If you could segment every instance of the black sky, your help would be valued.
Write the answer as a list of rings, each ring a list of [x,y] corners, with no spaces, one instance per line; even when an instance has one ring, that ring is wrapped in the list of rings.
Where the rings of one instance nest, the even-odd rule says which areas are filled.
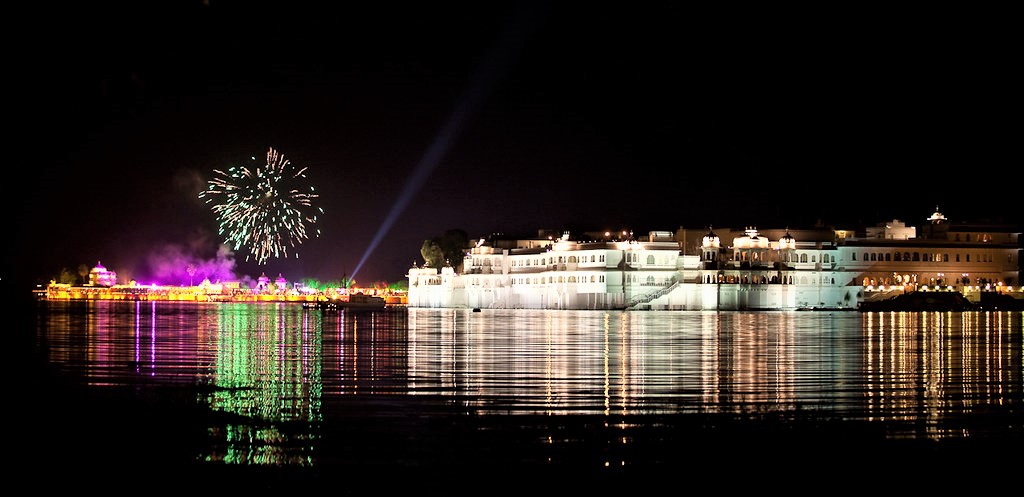
[[[321,236],[299,246],[300,258],[259,266],[238,262],[238,274],[281,273],[289,279],[350,277],[415,169],[454,117],[461,122],[425,181],[355,276],[358,282],[401,280],[425,240],[459,228],[476,238],[492,232],[535,233],[540,228],[583,230],[628,227],[638,232],[719,226],[869,225],[896,218],[917,225],[938,205],[950,219],[1019,222],[1019,52],[1007,12],[913,10],[726,6],[709,8],[674,2],[595,4],[460,3],[411,5],[392,3],[324,8],[301,2],[210,2],[146,2],[21,5],[7,17],[20,28],[8,40],[11,85],[8,93],[10,188],[14,195],[14,236],[4,268],[4,281],[45,282],[63,268],[102,261],[108,268],[143,277],[154,255],[173,251],[211,259],[217,248],[216,218],[197,196],[212,172],[275,148],[296,164],[305,165],[322,198]]]

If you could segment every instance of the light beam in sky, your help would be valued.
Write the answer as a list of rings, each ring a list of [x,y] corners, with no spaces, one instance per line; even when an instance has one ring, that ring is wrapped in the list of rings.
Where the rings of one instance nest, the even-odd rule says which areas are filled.
[[[356,266],[352,275],[353,279],[421,187],[447,152],[465,124],[498,82],[508,71],[515,61],[533,30],[537,27],[540,16],[532,9],[518,11],[511,22],[506,25],[497,43],[474,74],[456,107],[445,123],[424,155],[415,167],[391,209]]]

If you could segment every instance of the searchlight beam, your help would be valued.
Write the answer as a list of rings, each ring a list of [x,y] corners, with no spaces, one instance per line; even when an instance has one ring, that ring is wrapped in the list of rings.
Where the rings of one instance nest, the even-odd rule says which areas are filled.
[[[351,277],[353,279],[418,191],[426,181],[457,138],[465,124],[475,112],[496,84],[508,71],[521,51],[529,35],[537,25],[538,14],[531,9],[527,11],[520,11],[505,28],[498,42],[474,74],[457,106],[438,133],[434,140],[409,177],[397,199],[356,266]]]

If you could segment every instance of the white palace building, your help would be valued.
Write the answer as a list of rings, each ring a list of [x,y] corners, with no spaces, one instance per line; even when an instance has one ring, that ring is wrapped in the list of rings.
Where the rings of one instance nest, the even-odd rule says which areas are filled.
[[[578,239],[541,231],[536,238],[479,240],[466,254],[460,267],[411,267],[409,273],[408,307],[445,308],[614,309],[645,310],[748,310],[855,309],[864,301],[883,299],[911,291],[958,291],[970,299],[985,291],[1020,292],[1020,234],[1017,227],[979,224],[952,224],[937,209],[920,231],[897,220],[858,232],[822,227],[803,230],[747,228],[741,231],[701,230],[654,231],[635,238],[631,232],[588,233]]]

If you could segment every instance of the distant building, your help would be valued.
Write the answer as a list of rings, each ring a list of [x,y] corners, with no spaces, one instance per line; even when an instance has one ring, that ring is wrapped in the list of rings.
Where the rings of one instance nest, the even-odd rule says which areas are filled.
[[[100,286],[109,287],[114,286],[117,282],[116,272],[107,269],[98,261],[96,266],[91,269],[89,275],[89,285],[94,286]]]
[[[259,292],[266,292],[270,281],[269,277],[267,277],[265,273],[263,273],[258,277],[257,282],[254,288],[254,291]]]
[[[579,309],[723,310],[756,309],[781,310],[808,308],[851,309],[865,301],[887,298],[900,293],[923,290],[959,291],[969,296],[981,291],[1010,290],[1019,283],[1020,227],[967,224],[953,225],[936,209],[918,235],[917,230],[897,220],[861,231],[823,227],[802,230],[745,228],[741,230],[657,231],[638,238],[629,231],[587,233],[575,240],[569,233],[538,232],[537,238],[481,239],[468,249],[459,274],[450,265],[440,268],[412,266],[409,271],[408,306],[415,307]]]
[[[866,238],[870,239],[877,238],[895,240],[907,240],[916,238],[916,227],[908,227],[901,221],[895,219],[889,222],[883,223],[877,226],[866,228]]]

